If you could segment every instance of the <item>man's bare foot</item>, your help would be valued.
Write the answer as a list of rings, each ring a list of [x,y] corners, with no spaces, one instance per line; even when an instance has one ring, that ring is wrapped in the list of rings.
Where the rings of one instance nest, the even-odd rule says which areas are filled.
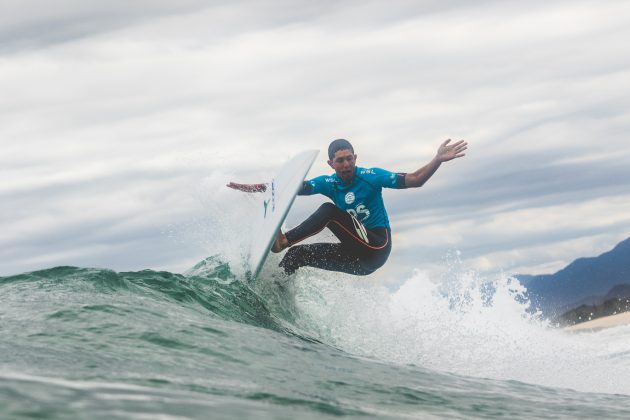
[[[288,241],[286,237],[282,232],[283,231],[279,231],[275,241],[274,242],[272,246],[271,251],[274,253],[278,253],[289,246],[289,245]]]

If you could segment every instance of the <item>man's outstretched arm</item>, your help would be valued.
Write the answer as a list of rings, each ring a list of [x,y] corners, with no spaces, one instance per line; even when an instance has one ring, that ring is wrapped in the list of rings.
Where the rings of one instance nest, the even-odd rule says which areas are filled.
[[[265,192],[267,188],[267,184],[263,183],[255,184],[242,184],[231,182],[229,182],[226,186],[233,189],[239,190],[245,192]]]
[[[443,162],[446,162],[466,155],[463,153],[467,148],[467,142],[460,140],[450,146],[449,144],[451,140],[449,139],[441,144],[436,155],[429,163],[412,173],[407,173],[405,176],[405,186],[408,188],[420,187],[426,183],[437,170]]]
[[[268,189],[268,184],[264,183],[252,184],[242,184],[233,182],[229,182],[226,186],[233,189],[249,193],[264,192]],[[297,195],[308,195],[312,194],[313,188],[311,183],[304,181],[300,189],[298,190]]]

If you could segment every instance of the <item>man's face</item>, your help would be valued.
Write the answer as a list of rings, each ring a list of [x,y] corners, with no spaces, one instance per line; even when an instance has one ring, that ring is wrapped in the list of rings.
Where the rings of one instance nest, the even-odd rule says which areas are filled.
[[[334,154],[333,159],[328,161],[329,165],[335,170],[337,176],[347,183],[351,182],[354,176],[355,171],[356,155],[352,153],[348,148],[343,150],[339,150]]]

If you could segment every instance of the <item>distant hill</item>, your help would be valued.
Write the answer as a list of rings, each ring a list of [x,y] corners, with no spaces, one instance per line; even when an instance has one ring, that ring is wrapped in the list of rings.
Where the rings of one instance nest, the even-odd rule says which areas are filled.
[[[579,258],[563,269],[553,274],[541,275],[518,275],[514,276],[528,289],[528,296],[533,305],[541,310],[548,318],[554,318],[581,304],[597,304],[606,300],[609,294],[617,293],[626,294],[625,286],[630,284],[630,237],[618,244],[611,250],[597,257],[585,258]],[[610,295],[608,299],[615,297],[628,297]]]
[[[614,287],[607,293],[603,300],[607,300],[611,299],[616,298],[620,299],[630,297],[630,284],[621,284],[623,285],[618,285]]]
[[[568,326],[606,316],[615,315],[621,313],[630,311],[630,285],[625,284],[616,286],[603,297],[593,304],[582,304],[564,313],[553,320],[561,326]]]

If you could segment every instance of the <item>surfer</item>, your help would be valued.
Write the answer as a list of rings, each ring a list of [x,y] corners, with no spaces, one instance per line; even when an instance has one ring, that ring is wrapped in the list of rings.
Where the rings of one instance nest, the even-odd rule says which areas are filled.
[[[468,143],[463,140],[450,144],[450,138],[440,145],[434,159],[413,173],[397,173],[378,168],[365,168],[356,166],[357,157],[350,142],[344,139],[336,139],[328,147],[328,162],[335,174],[320,176],[304,182],[297,195],[323,194],[333,201],[325,203],[300,225],[284,233],[280,230],[271,251],[277,253],[290,248],[279,264],[287,274],[292,274],[300,267],[306,266],[358,275],[367,275],[381,267],[389,257],[392,243],[390,227],[382,196],[382,188],[404,189],[421,187],[430,179],[442,163],[465,156]],[[340,242],[297,245],[301,241],[318,233],[327,227]],[[257,192],[266,190],[265,184],[239,184],[230,182],[227,186],[242,191]]]

